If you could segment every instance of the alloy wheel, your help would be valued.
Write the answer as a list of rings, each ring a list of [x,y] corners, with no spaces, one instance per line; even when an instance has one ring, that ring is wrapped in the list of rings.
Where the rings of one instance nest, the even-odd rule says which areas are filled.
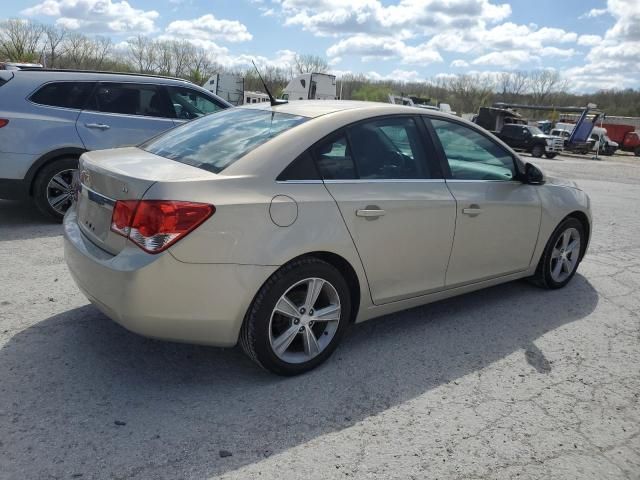
[[[575,228],[568,228],[559,236],[553,248],[550,261],[550,274],[552,279],[556,282],[560,283],[566,280],[574,272],[579,260],[581,245],[581,240],[579,231]]]
[[[269,340],[272,351],[281,360],[288,363],[302,363],[311,360],[324,351],[331,342],[337,331],[341,316],[341,310],[340,299],[335,287],[329,282],[323,279],[314,277],[301,280],[289,288],[278,300],[272,312],[269,324]]]
[[[76,170],[74,169],[66,169],[55,174],[49,181],[46,188],[46,194],[49,205],[57,212],[63,215],[70,206],[73,200],[73,176]]]

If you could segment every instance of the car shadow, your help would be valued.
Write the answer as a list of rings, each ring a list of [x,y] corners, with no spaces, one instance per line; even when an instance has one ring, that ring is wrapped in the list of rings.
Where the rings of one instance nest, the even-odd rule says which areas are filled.
[[[0,200],[0,242],[10,240],[18,240],[57,236],[62,234],[62,228],[60,224],[48,219],[41,213],[37,209],[31,201],[14,201]]]
[[[546,333],[591,314],[598,302],[598,293],[580,274],[562,291],[542,291],[524,282],[515,282],[392,315],[355,326],[331,360],[305,376],[280,378],[255,367],[238,349],[221,349],[156,341],[137,336],[116,325],[90,305],[56,315],[14,335],[0,351],[0,469],[11,478],[179,478],[205,478],[239,468],[331,432],[338,431],[470,373],[476,372],[515,352],[522,351],[522,374],[539,375],[548,373],[552,366],[532,343]]]

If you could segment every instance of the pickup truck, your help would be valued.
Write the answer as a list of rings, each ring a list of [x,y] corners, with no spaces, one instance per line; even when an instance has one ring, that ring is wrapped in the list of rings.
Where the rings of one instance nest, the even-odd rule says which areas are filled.
[[[518,124],[505,124],[499,132],[491,132],[515,150],[523,150],[529,153],[534,157],[538,158],[544,155],[550,159],[563,151],[564,141],[563,137],[557,137],[545,134],[537,127],[528,125]]]

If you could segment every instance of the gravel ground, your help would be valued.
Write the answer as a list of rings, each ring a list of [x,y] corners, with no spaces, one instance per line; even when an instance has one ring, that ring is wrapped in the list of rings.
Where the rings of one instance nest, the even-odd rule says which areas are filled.
[[[68,275],[63,259],[60,225],[45,224],[28,205],[0,201],[0,475],[1,479],[151,479],[258,478],[299,479],[368,478],[427,479],[518,478],[605,479],[640,478],[640,334],[640,163],[631,159],[598,161],[563,157],[537,161],[548,173],[575,179],[591,194],[596,226],[589,253],[569,287],[549,293],[519,281],[358,325],[327,364],[305,376],[285,380],[256,369],[237,349],[218,349],[159,342],[132,335],[103,316],[79,294]]]

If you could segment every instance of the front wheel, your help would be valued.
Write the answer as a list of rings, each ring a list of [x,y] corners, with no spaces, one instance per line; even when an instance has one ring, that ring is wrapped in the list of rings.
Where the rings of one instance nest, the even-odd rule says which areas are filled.
[[[542,145],[538,144],[534,145],[531,151],[531,155],[536,158],[541,158],[545,151],[545,149]]]
[[[561,222],[551,236],[540,259],[535,275],[530,279],[537,285],[544,288],[555,289],[564,287],[574,276],[581,260],[581,256],[586,240],[584,227],[577,219],[570,217]]]
[[[263,368],[280,375],[289,376],[304,373],[323,363],[336,348],[350,323],[351,305],[349,289],[342,275],[330,264],[315,258],[303,258],[286,265],[272,275],[257,294],[247,314],[240,333],[240,343],[246,354]]]
[[[557,155],[557,153],[553,153],[551,152],[549,153],[545,153],[546,158],[551,159],[555,158]]]
[[[73,198],[73,187],[72,185],[73,177],[78,167],[78,158],[62,158],[45,165],[37,175],[33,187],[33,191],[34,201],[37,207],[42,213],[56,221],[61,222],[66,210],[71,206]]]

